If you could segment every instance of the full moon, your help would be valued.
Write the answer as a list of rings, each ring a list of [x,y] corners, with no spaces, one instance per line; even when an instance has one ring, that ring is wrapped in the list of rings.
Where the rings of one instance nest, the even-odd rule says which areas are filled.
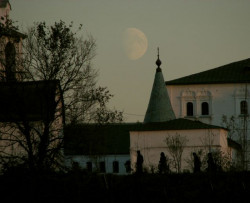
[[[138,59],[144,55],[147,50],[148,45],[148,41],[147,38],[143,32],[138,29],[134,28],[128,28],[124,31],[123,36],[123,47],[125,52],[127,56],[130,60],[134,60]]]

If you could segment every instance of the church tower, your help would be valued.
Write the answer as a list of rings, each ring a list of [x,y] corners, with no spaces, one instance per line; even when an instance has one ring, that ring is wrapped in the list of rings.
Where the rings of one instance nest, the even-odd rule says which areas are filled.
[[[9,0],[0,0],[0,23],[5,24],[5,22],[9,15],[11,8],[11,4],[10,6]]]
[[[27,36],[17,31],[19,29],[13,25],[11,19],[10,21],[9,15],[11,10],[11,6],[8,0],[0,0],[0,82],[4,82],[21,81],[23,76],[23,72],[21,64],[22,48],[22,40]]]
[[[158,58],[156,62],[157,67],[156,71],[153,85],[149,102],[148,106],[144,120],[144,123],[157,122],[163,122],[175,119],[175,115],[172,108],[170,100],[168,94],[161,68],[160,69],[161,62],[159,58],[159,47],[158,49]]]

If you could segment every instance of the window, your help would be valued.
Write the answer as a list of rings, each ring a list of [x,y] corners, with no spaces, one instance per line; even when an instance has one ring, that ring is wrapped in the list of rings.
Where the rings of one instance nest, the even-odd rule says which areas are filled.
[[[209,115],[209,106],[207,102],[202,102],[201,109],[202,107],[202,115]]]
[[[129,173],[131,172],[131,164],[130,160],[127,160],[125,163],[126,172]]]
[[[105,162],[103,161],[101,162],[100,163],[99,168],[100,166],[100,171],[101,173],[105,173],[106,171]]]
[[[248,114],[248,110],[247,101],[241,101],[240,104],[240,110],[241,114],[245,115]]]
[[[87,162],[86,165],[87,171],[92,172],[92,162]]]
[[[113,164],[113,173],[119,173],[119,162],[118,161],[114,161]]]
[[[5,48],[5,55],[6,65],[5,69],[6,73],[6,79],[7,81],[11,81],[15,80],[15,68],[16,62],[15,64],[16,53],[15,48],[13,43],[9,42],[8,42]]]
[[[187,105],[187,116],[193,116],[193,103],[192,102],[188,102]]]

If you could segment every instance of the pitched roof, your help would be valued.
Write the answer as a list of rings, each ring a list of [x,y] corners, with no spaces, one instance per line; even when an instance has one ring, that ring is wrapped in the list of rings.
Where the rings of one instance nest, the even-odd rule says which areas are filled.
[[[165,82],[166,85],[175,85],[196,84],[215,84],[236,83],[241,83],[250,82],[250,58],[243,60],[224,65],[216,68],[205,71],[187,76],[183,77],[173,80]]]
[[[159,65],[156,71],[153,86],[151,92],[149,103],[147,109],[144,120],[145,123],[154,122],[162,122],[170,120],[175,119],[175,115],[173,111],[169,97],[167,90],[165,86],[165,82],[163,76],[161,68],[159,67],[161,63],[159,59],[158,57],[157,64]]]
[[[238,150],[242,150],[242,146],[240,144],[233,140],[229,138],[227,138],[228,146]]]
[[[0,37],[2,36],[6,36],[13,37],[19,39],[21,38],[24,39],[28,36],[24,34],[17,31],[17,30],[9,28],[9,29],[2,27],[1,28],[0,33]]]
[[[132,131],[151,131],[170,130],[182,130],[201,129],[223,129],[227,130],[227,129],[220,126],[212,125],[203,123],[199,121],[193,121],[188,119],[181,118],[177,119],[176,119],[165,122],[146,123],[139,123],[133,127]]]
[[[179,130],[202,129],[226,129],[218,126],[210,125],[206,124],[199,121],[193,121],[181,118],[165,122],[145,123],[132,123],[112,124],[108,124],[103,126],[99,126],[94,124],[81,124],[77,125],[65,126],[64,133],[64,151],[66,155],[82,155],[113,154],[129,154],[130,146],[130,131],[150,131],[173,130]]]
[[[86,155],[107,154],[129,154],[129,149],[130,143],[129,132],[130,128],[132,128],[134,124],[110,124],[101,126],[94,124],[78,124],[80,125],[65,126],[64,133],[64,153],[67,155],[82,155],[82,154]]]
[[[56,105],[55,99],[56,91],[59,85],[59,81],[55,80],[52,81],[43,81],[21,82],[0,82],[0,93],[1,97],[0,102],[1,109],[0,110],[0,121],[5,122],[22,121],[26,120],[31,121],[36,121],[54,117]]]

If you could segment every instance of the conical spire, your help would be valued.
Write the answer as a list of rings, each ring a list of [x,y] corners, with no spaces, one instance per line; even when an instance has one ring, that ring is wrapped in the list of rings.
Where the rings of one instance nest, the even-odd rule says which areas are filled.
[[[151,93],[150,99],[146,113],[144,120],[144,123],[155,122],[162,122],[171,120],[175,119],[175,115],[172,108],[168,94],[165,84],[165,80],[164,80],[161,68],[160,69],[161,62],[159,58],[159,47],[158,50],[158,58],[156,62],[157,67],[158,66],[156,70],[155,77]]]

